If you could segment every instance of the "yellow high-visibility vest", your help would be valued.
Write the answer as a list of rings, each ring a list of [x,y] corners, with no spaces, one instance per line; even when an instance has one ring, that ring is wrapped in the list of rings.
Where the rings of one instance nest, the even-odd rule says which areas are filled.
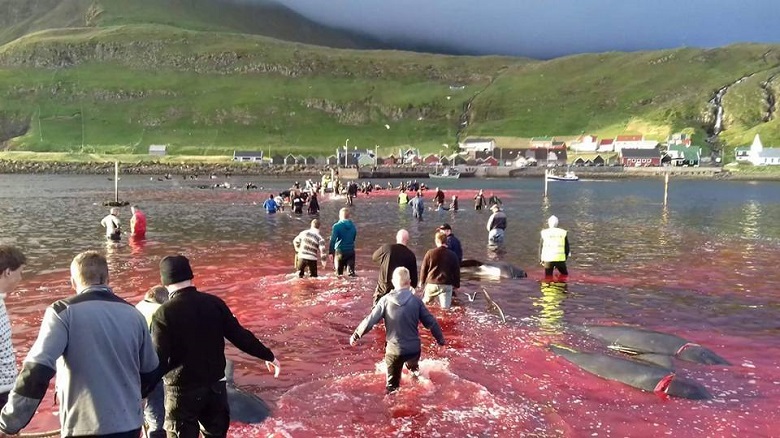
[[[557,262],[566,260],[565,243],[567,231],[559,228],[548,228],[541,231],[541,236],[543,240],[541,255],[541,261],[546,262]]]
[[[408,196],[405,192],[403,192],[398,195],[399,200],[399,204],[407,204],[408,202]]]

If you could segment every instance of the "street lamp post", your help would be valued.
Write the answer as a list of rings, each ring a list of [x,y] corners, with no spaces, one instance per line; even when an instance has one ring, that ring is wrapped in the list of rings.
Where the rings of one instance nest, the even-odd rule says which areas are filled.
[[[349,139],[347,138],[345,142],[344,151],[345,149],[345,157],[344,164],[345,168],[348,167],[348,145]]]
[[[378,145],[375,145],[375,167],[378,166]]]

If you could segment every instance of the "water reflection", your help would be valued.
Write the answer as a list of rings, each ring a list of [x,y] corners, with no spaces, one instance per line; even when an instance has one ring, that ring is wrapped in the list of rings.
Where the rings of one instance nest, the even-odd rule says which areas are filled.
[[[534,298],[532,301],[533,306],[537,308],[537,314],[536,318],[541,332],[548,334],[561,334],[564,329],[564,311],[562,305],[565,300],[568,296],[568,285],[566,282],[544,281],[540,283],[540,296]]]
[[[743,205],[742,212],[742,218],[739,223],[743,238],[747,238],[742,253],[742,257],[745,269],[751,272],[757,272],[758,269],[754,262],[756,257],[761,257],[757,252],[757,242],[760,237],[759,224],[761,220],[762,212],[761,206],[754,200],[751,199]]]

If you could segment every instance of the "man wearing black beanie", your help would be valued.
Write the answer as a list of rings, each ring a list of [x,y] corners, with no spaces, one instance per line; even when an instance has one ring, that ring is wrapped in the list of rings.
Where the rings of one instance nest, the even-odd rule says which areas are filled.
[[[184,255],[165,256],[160,263],[161,284],[166,287],[171,298],[155,312],[152,322],[152,336],[160,362],[160,373],[165,375],[166,395],[165,406],[166,410],[165,427],[169,437],[196,438],[202,429],[206,437],[226,437],[230,421],[224,369],[226,365],[224,351],[226,339],[246,353],[265,361],[269,371],[273,370],[275,378],[279,375],[280,365],[273,352],[261,343],[252,332],[242,327],[223,300],[213,295],[198,291],[192,283],[194,276],[188,259]]]

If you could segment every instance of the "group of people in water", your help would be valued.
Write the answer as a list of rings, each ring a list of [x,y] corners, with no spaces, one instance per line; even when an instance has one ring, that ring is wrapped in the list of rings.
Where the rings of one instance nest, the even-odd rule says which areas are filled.
[[[184,255],[170,255],[159,261],[160,284],[149,290],[135,309],[115,294],[109,284],[109,268],[105,256],[91,250],[75,256],[70,267],[71,285],[77,295],[53,303],[46,309],[38,337],[18,372],[10,337],[11,326],[3,299],[19,282],[27,259],[18,248],[0,245],[0,406],[0,438],[16,434],[30,421],[47,390],[50,379],[57,373],[62,436],[84,436],[139,437],[144,418],[136,407],[146,398],[145,419],[147,437],[195,437],[202,431],[205,436],[226,437],[230,419],[225,386],[225,340],[264,362],[277,377],[282,366],[273,352],[240,324],[223,300],[195,288],[190,262]],[[353,346],[382,319],[386,328],[385,362],[387,366],[385,388],[388,393],[398,390],[404,365],[414,378],[418,378],[421,343],[418,330],[419,323],[431,331],[438,345],[446,345],[441,327],[425,305],[449,309],[461,283],[460,269],[464,249],[448,223],[438,226],[418,270],[417,257],[408,247],[410,236],[404,228],[397,231],[395,242],[379,246],[371,256],[379,268],[370,312],[353,331],[348,342]],[[355,259],[357,228],[351,219],[351,208],[343,207],[327,241],[320,232],[320,218],[316,218],[292,242],[296,255],[297,276],[318,276],[318,265],[332,261],[336,275],[356,276]],[[541,235],[539,256],[548,276],[556,269],[567,276],[566,260],[570,253],[567,231],[558,227],[558,219],[552,215]],[[493,194],[486,200],[481,190],[475,197],[475,210],[488,206],[493,212],[487,223],[490,243],[503,241],[506,219],[500,199]],[[101,221],[108,242],[119,241],[124,232],[116,207]],[[144,239],[147,225],[145,214],[136,206],[131,207],[130,237]],[[317,194],[294,189],[289,193],[293,199],[307,193],[309,206]],[[437,188],[433,202],[443,206],[444,193]],[[414,294],[417,287],[422,287],[421,296]]]
[[[18,434],[32,420],[55,374],[61,437],[83,437],[139,438],[145,422],[146,436],[153,438],[167,437],[195,438],[199,436],[226,437],[230,422],[225,373],[225,338],[244,352],[265,362],[269,370],[279,376],[280,364],[273,352],[242,326],[222,299],[197,290],[193,282],[194,275],[188,259],[182,255],[165,256],[159,263],[160,285],[150,289],[135,308],[116,295],[110,286],[108,261],[102,254],[91,250],[78,254],[70,264],[70,283],[76,295],[55,302],[45,310],[39,334],[24,360],[21,372],[17,369],[10,322],[3,298],[20,283],[27,260],[21,249],[0,244],[0,434],[0,438]],[[147,407],[142,412],[143,398]]]

